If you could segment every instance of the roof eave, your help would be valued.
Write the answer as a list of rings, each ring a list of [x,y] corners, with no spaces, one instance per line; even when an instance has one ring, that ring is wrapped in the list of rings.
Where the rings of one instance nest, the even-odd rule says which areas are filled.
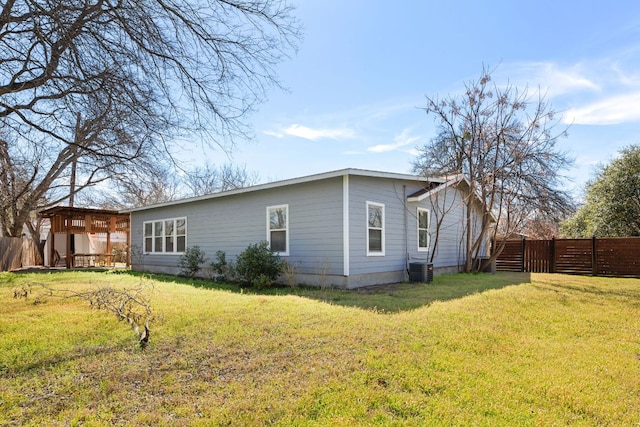
[[[122,210],[121,213],[128,213],[172,206],[180,204],[189,203],[246,193],[297,184],[339,177],[347,175],[356,176],[374,177],[405,180],[416,180],[420,182],[446,182],[441,178],[435,178],[406,174],[349,168],[295,178],[278,181],[216,193],[201,196],[182,199],[151,205]]]
[[[438,186],[429,191],[414,197],[408,197],[407,200],[409,202],[420,202],[445,189],[451,186],[463,181],[469,183],[468,179],[463,175],[458,175],[453,178],[448,180],[441,180],[441,185]],[[430,179],[431,182],[437,182],[437,179]]]

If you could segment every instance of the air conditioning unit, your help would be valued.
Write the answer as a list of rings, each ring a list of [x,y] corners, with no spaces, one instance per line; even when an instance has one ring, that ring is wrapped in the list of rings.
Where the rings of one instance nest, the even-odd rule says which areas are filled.
[[[409,263],[409,280],[412,282],[428,283],[432,282],[433,278],[433,264],[429,263]]]

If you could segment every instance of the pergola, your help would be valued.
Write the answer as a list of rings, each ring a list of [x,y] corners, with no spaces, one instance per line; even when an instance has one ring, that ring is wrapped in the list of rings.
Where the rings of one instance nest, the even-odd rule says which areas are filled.
[[[111,233],[126,233],[127,254],[125,263],[130,264],[129,254],[130,242],[130,215],[113,210],[67,207],[58,206],[38,212],[40,217],[50,219],[51,227],[51,236],[49,256],[50,265],[56,265],[52,261],[56,258],[55,241],[55,233],[64,233],[66,237],[65,247],[66,259],[66,267],[70,268],[81,265],[88,266],[87,260],[91,259],[93,263],[97,257],[106,264],[112,265],[112,250]],[[76,234],[95,234],[98,233],[106,233],[106,252],[101,254],[79,253],[70,253],[71,245],[71,235]]]

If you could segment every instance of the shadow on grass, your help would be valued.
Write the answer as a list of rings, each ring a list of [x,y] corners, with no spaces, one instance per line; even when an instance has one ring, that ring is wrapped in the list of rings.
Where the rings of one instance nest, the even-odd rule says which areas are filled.
[[[640,295],[640,288],[633,282],[640,283],[640,280],[636,278],[610,278],[596,277],[592,279],[592,282],[584,282],[584,277],[593,277],[591,276],[580,276],[580,281],[575,281],[567,282],[566,279],[559,283],[554,283],[536,284],[534,288],[545,290],[550,290],[557,293],[564,292],[571,292],[603,297],[630,298],[637,302]],[[602,279],[616,281],[619,286],[612,286],[612,282],[596,286],[592,284]],[[631,286],[621,287],[619,284],[624,281],[628,281]],[[582,284],[577,284],[572,282],[583,282]],[[575,277],[566,275],[568,277]]]
[[[193,286],[197,288],[227,291],[240,294],[281,296],[292,295],[341,306],[358,308],[385,313],[392,313],[411,310],[428,305],[436,301],[452,300],[493,289],[500,289],[507,286],[530,283],[530,274],[502,272],[494,274],[448,274],[436,276],[432,283],[401,283],[366,287],[351,290],[302,286],[296,287],[278,287],[267,289],[244,288],[237,284],[196,278],[189,278],[165,274],[157,274],[127,270],[111,270],[108,274],[147,277],[162,282]],[[82,270],[86,272],[105,274],[104,270]],[[48,270],[49,273],[63,273],[67,270]]]
[[[22,364],[17,363],[10,366],[0,363],[0,378],[11,378],[22,373],[30,371],[38,371],[44,369],[50,369],[54,366],[64,364],[82,359],[89,358],[101,355],[106,355],[122,351],[127,347],[123,345],[77,347],[77,348],[56,354],[52,354],[47,356],[37,355],[37,360],[32,361]]]
[[[425,306],[437,301],[444,301],[456,299],[493,289],[500,289],[507,286],[530,283],[530,274],[501,272],[494,274],[449,274],[436,276],[432,283],[403,283],[374,286],[350,290],[330,288],[322,288],[304,286],[294,287],[278,287],[260,290],[249,288],[243,288],[237,284],[218,282],[202,279],[192,279],[169,275],[134,272],[129,271],[125,274],[146,276],[159,281],[189,285],[199,288],[221,290],[250,295],[264,295],[279,296],[292,295],[341,306],[358,308],[386,313],[392,313],[411,310]]]

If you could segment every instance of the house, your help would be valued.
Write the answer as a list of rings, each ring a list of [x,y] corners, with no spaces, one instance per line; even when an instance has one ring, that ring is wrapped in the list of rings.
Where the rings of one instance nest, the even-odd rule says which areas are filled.
[[[469,197],[468,181],[458,176],[450,179],[353,169],[340,170],[132,209],[128,211],[131,215],[132,269],[177,274],[179,256],[189,247],[199,246],[213,262],[217,250],[225,251],[228,260],[232,260],[250,245],[264,241],[294,268],[296,283],[353,288],[376,284],[407,281],[409,264],[432,263],[435,274],[458,271],[465,261],[464,241],[467,227],[477,230],[482,213],[475,197]],[[466,224],[466,203],[473,203],[474,224]]]

